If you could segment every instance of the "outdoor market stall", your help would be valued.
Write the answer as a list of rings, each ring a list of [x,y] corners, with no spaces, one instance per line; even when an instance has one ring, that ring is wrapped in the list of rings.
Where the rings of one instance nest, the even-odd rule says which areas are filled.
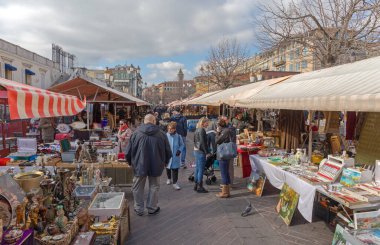
[[[124,162],[124,154],[116,154],[121,151],[116,146],[116,136],[112,133],[112,129],[105,130],[106,127],[99,127],[90,129],[90,124],[95,125],[101,123],[90,116],[89,113],[94,111],[95,105],[101,105],[101,117],[102,119],[112,106],[113,110],[114,123],[119,121],[118,110],[125,110],[125,119],[129,122],[129,126],[133,125],[138,126],[144,114],[139,109],[150,104],[126,93],[118,91],[95,79],[89,78],[79,74],[66,82],[51,87],[50,90],[75,95],[81,97],[86,96],[88,105],[87,110],[88,115],[87,120],[87,128],[79,131],[88,133],[86,140],[90,140],[88,145],[97,148],[97,153],[93,154],[93,160],[113,158],[105,162],[111,163],[104,166],[107,176],[112,177],[112,184],[122,185],[131,184],[132,178],[130,177],[132,173],[129,165]],[[72,162],[75,157],[72,153],[71,158],[65,162]],[[58,165],[64,165],[67,167],[65,163],[58,163]],[[99,148],[103,149],[101,152]]]
[[[69,116],[77,114],[85,108],[86,100],[81,101],[75,96],[61,94],[48,91],[42,89],[0,78],[1,93],[2,101],[0,115],[2,119],[1,125],[2,133],[2,157],[10,153],[10,149],[6,147],[6,140],[13,136],[15,140],[17,135],[10,135],[15,130],[24,132],[17,134],[18,137],[26,135],[26,125],[19,126],[19,129],[12,129],[13,121],[20,121],[20,119],[54,117]]]
[[[238,129],[239,138],[241,143],[245,145],[249,142],[253,142],[255,139],[253,132],[254,125],[258,125],[260,124],[253,121],[258,121],[262,123],[262,121],[269,119],[269,112],[267,113],[244,109],[245,106],[240,105],[240,101],[249,99],[253,97],[266,87],[274,85],[290,78],[290,76],[284,76],[286,77],[277,78],[254,83],[237,87],[231,88],[221,91],[217,91],[205,94],[199,97],[189,101],[186,103],[198,103],[210,106],[220,106],[229,107],[230,112],[229,115],[238,114],[242,113],[246,118],[239,119],[241,120],[245,119],[244,127],[248,131],[243,132],[243,127]],[[255,149],[252,149],[246,146],[242,146],[238,145],[238,165],[242,167],[242,177],[245,178],[250,176],[251,170],[249,159],[249,155],[257,152],[256,147],[259,145],[255,145]],[[276,137],[278,138],[278,133],[269,130],[269,132],[265,132],[265,136]],[[261,114],[261,118],[257,118],[259,113]],[[263,128],[259,128],[261,132],[265,130]],[[244,107],[242,108],[236,108],[238,107]],[[262,132],[261,135],[264,135]]]
[[[93,152],[84,146],[78,157],[82,160],[69,166],[76,171],[71,171],[53,158],[54,154],[45,154],[37,145],[36,139],[31,138],[18,141],[18,152],[23,154],[10,155],[11,160],[6,167],[0,167],[0,203],[1,207],[0,218],[1,226],[5,228],[2,238],[2,244],[67,244],[77,241],[82,244],[108,244],[125,243],[129,228],[128,207],[123,193],[116,192],[104,193],[111,181],[103,165],[93,161],[91,153]],[[0,85],[7,90],[7,95],[11,119],[56,117],[76,115],[86,107],[86,100],[80,101],[76,96],[61,94],[2,79],[0,79]],[[72,147],[63,140],[59,148],[63,149]],[[115,161],[113,159],[103,159],[102,163]],[[37,148],[41,155],[37,155]]]
[[[86,97],[88,105],[87,106],[87,113],[89,114],[91,108],[89,108],[95,104],[104,104],[109,105],[113,103],[114,111],[110,112],[114,115],[116,121],[118,107],[124,105],[127,112],[127,119],[134,123],[136,107],[143,106],[149,106],[150,104],[127,93],[122,92],[112,88],[108,86],[103,82],[96,79],[90,78],[81,74],[76,74],[76,76],[67,81],[53,86],[48,90],[62,93],[76,96],[79,98]],[[87,128],[90,128],[91,115],[87,115]],[[104,117],[104,114],[99,116]]]
[[[300,110],[309,111],[309,115],[313,115],[313,111],[343,111],[344,115],[350,111],[371,112],[366,114],[360,135],[356,161],[346,155],[346,151],[341,152],[341,148],[337,148],[342,156],[336,157],[330,156],[321,162],[318,168],[309,165],[309,160],[311,156],[311,129],[310,129],[309,157],[306,152],[291,156],[285,155],[280,156],[274,152],[269,152],[270,157],[261,158],[257,156],[250,156],[253,169],[258,170],[262,169],[267,179],[276,187],[282,189],[281,197],[286,196],[283,188],[292,193],[293,201],[281,199],[279,206],[285,203],[293,207],[297,206],[305,218],[308,221],[315,205],[305,201],[309,195],[316,195],[317,204],[324,207],[329,215],[333,212],[337,217],[334,222],[345,222],[346,227],[354,227],[359,230],[367,226],[377,227],[378,211],[372,212],[359,212],[379,209],[380,203],[379,182],[373,182],[373,176],[379,181],[378,167],[375,160],[380,158],[377,147],[373,147],[379,136],[374,129],[380,126],[377,119],[380,111],[380,85],[378,81],[380,73],[379,67],[380,63],[380,56],[370,59],[317,71],[296,75],[276,85],[267,87],[250,100],[239,101],[240,104],[251,108]],[[310,186],[315,186],[306,193],[299,187]],[[358,158],[361,151],[371,156],[365,158]],[[373,167],[364,167],[370,163]],[[296,185],[292,180],[298,179]],[[309,116],[310,122],[313,117]],[[296,162],[305,163],[300,165]]]
[[[238,103],[240,101],[248,100],[253,97],[266,87],[279,83],[291,77],[289,76],[272,79],[241,86],[230,88],[222,91],[218,91],[205,94],[198,99],[197,98],[192,101],[187,102],[190,103],[197,103],[207,105],[215,106],[219,106],[222,104],[227,104],[234,107],[240,107]]]

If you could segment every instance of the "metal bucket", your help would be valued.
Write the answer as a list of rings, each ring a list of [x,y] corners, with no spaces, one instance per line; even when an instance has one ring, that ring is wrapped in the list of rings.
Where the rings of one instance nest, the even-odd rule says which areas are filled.
[[[40,171],[32,171],[30,172],[20,173],[15,175],[14,178],[14,179],[26,193],[28,193],[33,189],[39,189],[40,187],[40,183],[43,179],[44,177],[44,173]]]

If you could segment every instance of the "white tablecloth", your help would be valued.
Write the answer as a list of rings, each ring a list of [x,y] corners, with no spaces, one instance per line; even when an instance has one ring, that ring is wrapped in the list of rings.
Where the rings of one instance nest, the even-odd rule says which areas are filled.
[[[268,163],[267,158],[264,158],[257,155],[250,155],[250,160],[252,171],[260,172],[264,172],[267,178],[272,185],[278,189],[282,189],[283,184],[286,183],[300,195],[298,205],[298,209],[302,215],[308,222],[312,222],[314,200],[316,192],[317,187],[312,185],[293,174],[285,171],[278,167]]]

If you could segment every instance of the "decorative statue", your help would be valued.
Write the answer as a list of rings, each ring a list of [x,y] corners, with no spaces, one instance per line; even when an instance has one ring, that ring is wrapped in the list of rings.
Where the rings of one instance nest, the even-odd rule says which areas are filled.
[[[75,209],[75,198],[73,195],[76,185],[76,176],[74,171],[72,175],[70,178],[67,178],[64,184],[64,197],[65,195],[64,204],[64,208],[67,213],[73,213]]]
[[[56,215],[55,214],[55,209],[53,205],[48,205],[47,207],[46,218],[46,222],[49,224],[53,223],[55,219]]]
[[[78,212],[77,215],[78,220],[78,224],[82,232],[85,232],[89,230],[90,225],[90,221],[91,221],[90,217],[88,213],[88,209],[84,207],[81,207]]]
[[[25,206],[24,208],[23,204],[19,204],[16,208],[16,226],[18,227],[22,227],[25,223]]]
[[[83,162],[83,160],[88,160],[86,161],[92,162],[91,156],[89,150],[88,145],[84,143],[82,144],[81,145],[81,151],[80,151],[78,160],[79,162]]]
[[[68,220],[66,216],[64,214],[63,206],[59,205],[58,205],[56,209],[57,211],[57,217],[55,219],[55,223],[58,227],[60,230],[60,231],[64,233],[66,231],[66,227]]]
[[[257,110],[256,114],[256,118],[258,123],[258,126],[257,131],[263,132],[263,114],[261,110]]]
[[[47,209],[44,205],[45,198],[42,196],[40,195],[36,197],[36,204],[38,205],[39,211],[39,215],[42,221],[45,222],[46,220],[46,215]]]
[[[25,229],[29,229],[30,227],[35,228],[37,228],[38,224],[39,214],[39,208],[37,204],[33,204],[30,209],[29,211],[27,220],[25,224]]]

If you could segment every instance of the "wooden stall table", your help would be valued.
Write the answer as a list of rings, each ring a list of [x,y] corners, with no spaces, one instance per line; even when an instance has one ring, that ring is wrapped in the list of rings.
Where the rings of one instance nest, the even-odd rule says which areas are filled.
[[[242,178],[246,178],[250,176],[251,174],[252,169],[251,166],[249,156],[253,154],[257,154],[258,149],[257,146],[252,147],[245,145],[238,145],[238,167],[239,165],[242,169]]]
[[[250,162],[252,166],[253,171],[257,172],[264,173],[272,186],[276,188],[281,190],[284,184],[287,184],[299,194],[299,200],[297,206],[301,214],[308,222],[312,222],[313,216],[314,199],[316,194],[317,186],[311,184],[300,178],[292,173],[286,171],[277,166],[273,165],[269,163],[266,157],[261,157],[257,155],[250,155]]]
[[[132,185],[133,177],[133,172],[132,167],[128,165],[130,164],[117,162],[113,162],[111,163],[99,164],[95,163],[94,165],[100,169],[105,176],[112,178],[111,185],[130,186]],[[66,168],[70,170],[75,170],[77,166],[76,164],[60,162],[59,161],[56,165],[57,168]],[[87,163],[83,165],[86,166],[84,167],[89,166],[91,164]]]

